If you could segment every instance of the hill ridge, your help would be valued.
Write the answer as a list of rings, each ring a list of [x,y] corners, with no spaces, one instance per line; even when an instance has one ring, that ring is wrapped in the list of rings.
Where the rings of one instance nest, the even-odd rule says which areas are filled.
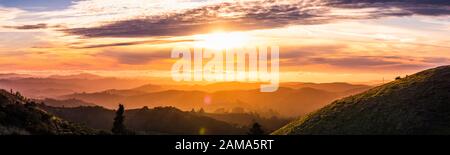
[[[30,101],[20,95],[20,93],[13,94],[2,89],[0,89],[0,135],[8,135],[13,134],[26,135],[30,134],[37,135],[91,135],[98,134],[98,131],[82,126],[72,123],[55,116],[40,108],[38,106],[35,102]]]
[[[338,100],[283,127],[273,133],[285,135],[296,134],[450,134],[450,66],[439,67],[419,72],[413,75],[405,77],[371,89],[365,92]]]

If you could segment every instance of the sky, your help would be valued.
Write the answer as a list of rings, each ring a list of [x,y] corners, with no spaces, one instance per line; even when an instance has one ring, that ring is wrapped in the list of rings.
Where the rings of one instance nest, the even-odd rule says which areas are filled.
[[[57,10],[64,9],[71,5],[72,4],[72,0],[0,0],[0,3],[5,7],[14,7],[19,8],[24,10],[37,11],[44,11]]]
[[[167,77],[174,60],[170,58],[170,50],[176,46],[215,45],[219,46],[242,45],[252,46],[265,45],[276,45],[280,47],[281,81],[375,83],[385,79],[390,79],[433,67],[450,64],[450,1],[446,0],[299,0],[167,0],[82,0],[78,1],[62,0],[0,0],[0,73],[49,74],[66,74],[84,72],[110,76]],[[229,39],[219,39],[224,36]]]

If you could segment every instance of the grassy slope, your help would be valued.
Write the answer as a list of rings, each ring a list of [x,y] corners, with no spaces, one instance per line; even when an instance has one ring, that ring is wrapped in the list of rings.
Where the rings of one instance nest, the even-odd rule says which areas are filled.
[[[300,119],[289,124],[273,133],[285,135],[288,134],[450,134],[450,66],[444,66],[417,73],[417,74],[400,79],[372,89],[363,93],[338,100],[327,106]]]
[[[38,108],[36,104],[28,103],[23,97],[11,94],[3,90],[0,90],[0,135],[8,134],[14,134],[25,135],[29,134],[46,135],[88,135],[97,134],[97,131],[86,127],[74,124],[59,118],[39,108]]]

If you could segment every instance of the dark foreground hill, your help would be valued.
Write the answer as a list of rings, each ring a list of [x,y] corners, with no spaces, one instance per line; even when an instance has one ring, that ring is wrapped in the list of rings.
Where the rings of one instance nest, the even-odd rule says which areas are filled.
[[[372,89],[363,93],[338,100],[323,108],[287,125],[273,133],[286,135],[297,134],[450,134],[450,65],[436,68],[423,71],[413,75],[398,79],[394,81]]]
[[[293,118],[289,118],[275,117],[276,116],[270,117],[263,117],[257,113],[205,113],[201,115],[225,122],[243,127],[248,129],[252,127],[252,125],[256,122],[261,125],[263,129],[266,132],[270,133],[276,130],[294,120]]]
[[[138,109],[126,110],[124,114],[125,116],[125,121],[124,123],[127,128],[139,134],[163,134],[192,135],[207,134],[205,135],[216,134],[224,135],[233,134],[246,134],[247,129],[214,119],[195,112],[185,112],[173,107],[158,107],[150,109],[151,108],[143,107],[145,108]],[[104,107],[76,107],[72,108],[52,107],[43,105],[40,107],[64,119],[83,124],[94,129],[107,130],[107,131],[111,129],[113,123],[113,119],[116,111],[103,108]]]
[[[13,94],[4,90],[0,90],[0,135],[8,135],[13,134],[26,135],[30,134],[47,135],[87,135],[98,134],[95,130],[85,127],[71,123],[53,115],[39,108],[37,104],[28,101],[22,96],[18,92],[17,94]]]
[[[89,106],[71,107],[72,100],[58,101],[57,105],[71,105],[66,107],[52,107],[47,105],[53,105],[43,101],[27,99],[19,93],[8,92],[0,89],[0,135],[9,135],[13,134],[28,135],[87,135],[108,134],[112,127],[116,111],[97,106]],[[185,112],[173,107],[158,107],[151,109],[145,107],[140,109],[126,110],[125,115],[125,126],[137,134],[186,134],[190,135],[207,134],[245,134],[248,128],[244,126],[235,125],[208,117],[204,113],[194,112]]]

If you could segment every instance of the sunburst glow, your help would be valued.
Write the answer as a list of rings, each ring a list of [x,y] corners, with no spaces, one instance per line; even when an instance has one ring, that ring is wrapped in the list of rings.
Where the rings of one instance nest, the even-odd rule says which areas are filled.
[[[216,49],[218,49],[233,48],[246,46],[252,40],[250,35],[244,34],[246,33],[234,32],[215,32],[215,33],[196,35],[194,37],[196,41],[194,46],[200,47]]]

